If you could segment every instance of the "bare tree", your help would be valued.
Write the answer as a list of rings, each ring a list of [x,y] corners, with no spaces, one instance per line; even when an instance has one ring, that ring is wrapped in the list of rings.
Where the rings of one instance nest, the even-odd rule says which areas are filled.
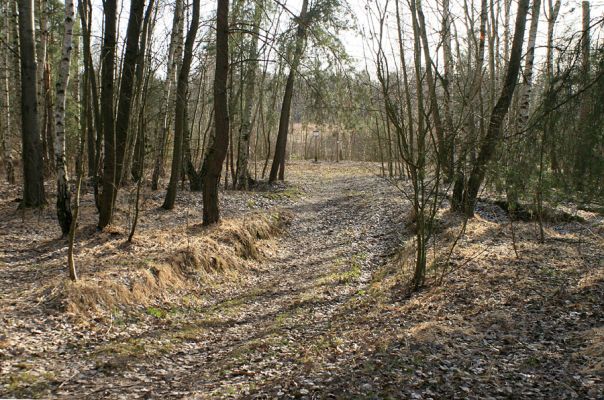
[[[252,129],[252,112],[254,105],[254,99],[256,88],[256,80],[258,72],[258,41],[263,9],[261,1],[257,0],[255,5],[253,18],[252,22],[253,26],[250,40],[248,57],[250,61],[245,79],[245,88],[243,112],[241,119],[241,123],[237,162],[237,168],[236,187],[239,189],[248,189],[249,182],[251,178],[248,169],[248,165],[250,140]]]
[[[529,0],[519,0],[515,28],[510,57],[502,91],[492,111],[488,126],[488,130],[485,137],[480,143],[479,152],[476,159],[473,164],[463,195],[463,210],[466,215],[473,216],[477,198],[480,187],[485,177],[487,164],[492,158],[495,153],[496,147],[500,140],[504,118],[508,111],[518,79],[518,75],[521,65],[522,49],[529,5]]]
[[[302,6],[299,17],[297,19],[298,23],[293,59],[290,64],[290,69],[285,88],[279,123],[279,128],[276,141],[274,154],[269,177],[269,182],[274,182],[279,176],[279,180],[284,180],[285,156],[287,145],[287,138],[289,126],[290,114],[295,79],[297,72],[304,50],[307,29],[308,29],[307,13],[308,5],[308,0],[303,0]]]
[[[228,25],[229,19],[229,0],[217,0],[216,47],[216,66],[214,78],[214,119],[215,131],[214,140],[204,160],[203,193],[203,225],[210,225],[218,222],[220,218],[218,199],[218,187],[223,163],[227,153],[229,138],[229,122],[227,92],[227,85],[229,66],[229,46],[228,39],[229,29]]]
[[[139,48],[139,39],[141,31],[145,0],[131,0],[130,5],[130,11],[126,35],[126,44],[120,81],[121,83],[117,110],[116,125],[116,163],[115,180],[113,186],[113,190],[117,192],[121,184],[124,167],[126,150],[127,148],[134,94],[135,74],[137,65],[140,61]],[[117,193],[113,194],[114,202]]]
[[[171,105],[173,101],[172,88],[176,76],[178,76],[177,67],[180,61],[177,50],[181,45],[184,15],[184,9],[183,0],[176,0],[173,18],[172,30],[167,59],[167,69],[166,78],[164,82],[164,96],[162,100],[162,109],[163,129],[157,139],[155,147],[155,160],[151,186],[152,190],[157,190],[160,176],[162,172],[166,147],[170,129],[172,122],[172,109]]]
[[[114,79],[115,59],[117,28],[117,0],[105,0],[103,9],[104,13],[104,27],[105,27],[103,44],[101,52],[101,64],[102,68],[101,85],[101,114],[103,130],[104,146],[103,175],[103,190],[100,204],[98,228],[102,229],[108,225],[111,221],[113,213],[114,195],[116,193],[113,186],[115,181],[116,163],[115,136],[115,122],[113,101],[115,84]]]
[[[19,8],[19,32],[21,79],[21,105],[22,141],[23,181],[24,189],[21,207],[38,207],[46,204],[43,177],[43,164],[37,104],[37,95],[35,49],[34,11],[33,0],[19,0],[18,4]]]
[[[66,97],[66,93],[69,82],[69,78],[72,47],[73,28],[75,20],[75,12],[73,0],[66,0],[65,5],[64,31],[61,58],[56,85],[56,100],[55,119],[56,123],[55,150],[55,163],[57,171],[57,214],[63,237],[68,234],[72,223],[71,198],[68,183],[65,148],[65,132],[66,122],[65,117]]]
[[[10,53],[8,45],[11,41],[10,36],[11,27],[10,26],[10,3],[7,2],[1,6],[2,16],[1,14],[0,43],[1,47],[0,58],[1,69],[0,90],[0,143],[7,182],[10,184],[15,184],[15,178],[11,144],[12,121],[10,85],[9,86],[10,76]]]
[[[177,185],[180,180],[183,168],[183,146],[185,131],[187,125],[186,116],[188,85],[189,74],[193,56],[193,48],[198,29],[199,13],[199,0],[194,0],[193,5],[193,10],[191,22],[186,38],[183,58],[178,77],[176,95],[175,118],[175,127],[174,144],[170,179],[165,199],[162,208],[169,210],[173,209],[176,197]]]

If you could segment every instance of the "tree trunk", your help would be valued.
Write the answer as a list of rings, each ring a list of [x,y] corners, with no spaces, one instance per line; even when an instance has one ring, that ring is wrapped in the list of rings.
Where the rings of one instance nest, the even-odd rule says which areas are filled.
[[[48,29],[50,13],[49,3],[48,0],[41,0],[37,1],[39,17],[40,35],[37,56],[38,64],[37,74],[38,84],[38,105],[41,134],[43,149],[43,158],[45,166],[45,173],[50,174],[55,168],[54,158],[55,152],[53,147],[54,137],[53,130],[54,128],[52,100],[50,72],[50,66],[48,62],[48,52],[47,52],[49,33]]]
[[[296,38],[296,44],[294,52],[294,57],[291,64],[283,99],[274,156],[269,177],[269,183],[274,182],[279,174],[279,180],[284,180],[284,165],[291,106],[295,78],[304,50],[306,34],[309,22],[307,18],[308,0],[303,0],[302,8],[298,20],[298,26]]]
[[[21,108],[22,130],[22,150],[24,178],[24,187],[22,207],[38,207],[45,204],[45,197],[43,177],[43,167],[42,150],[40,140],[39,119],[37,105],[37,95],[35,50],[34,15],[33,0],[19,0],[19,23],[21,79]]]
[[[55,137],[55,127],[53,103],[53,99],[51,87],[51,65],[47,62],[40,67],[43,69],[43,90],[39,97],[43,97],[46,99],[41,103],[45,106],[41,111],[43,123],[41,127],[41,137],[43,145],[43,157],[46,175],[52,174],[55,170],[55,164],[54,159],[55,151],[54,147]]]
[[[86,84],[84,88],[86,95],[84,96],[87,100],[85,104],[87,117],[87,144],[88,166],[88,176],[93,178],[93,184],[96,192],[101,150],[97,143],[100,143],[102,139],[102,122],[100,114],[96,75],[93,64],[90,40],[91,21],[89,9],[91,4],[86,0],[81,0],[78,4],[78,11],[80,15],[80,24],[82,31],[82,35],[84,62],[84,73]]]
[[[526,128],[529,119],[530,103],[532,88],[533,69],[535,53],[535,46],[538,27],[540,10],[541,4],[541,0],[533,0],[531,11],[531,22],[529,30],[527,45],[523,78],[523,83],[520,90],[520,100],[518,120],[518,131],[522,131]]]
[[[548,24],[546,50],[546,79],[544,91],[546,96],[545,107],[547,109],[551,108],[554,102],[552,88],[554,76],[553,69],[553,55],[554,29],[561,5],[561,0],[548,0],[548,9],[547,18]],[[543,140],[549,145],[549,152],[551,155],[551,167],[554,174],[559,174],[559,165],[557,161],[557,153],[555,143],[553,136],[555,123],[553,118],[546,118],[544,124],[544,136]]]
[[[451,180],[455,171],[455,143],[453,129],[453,121],[451,107],[450,91],[451,79],[454,74],[452,69],[454,65],[451,47],[451,15],[450,11],[449,0],[443,0],[442,36],[443,48],[443,78],[442,83],[444,94],[444,114],[445,148],[446,156],[443,157],[447,163],[445,177],[447,180]]]
[[[193,48],[198,28],[200,11],[199,6],[200,0],[193,0],[193,10],[191,22],[186,39],[182,63],[178,77],[176,96],[174,145],[170,179],[165,199],[162,208],[169,210],[174,208],[178,183],[182,172],[183,150],[183,143],[187,121],[185,120],[187,103],[188,82],[191,63],[193,56]]]
[[[103,174],[103,190],[100,204],[98,228],[103,229],[111,222],[113,213],[114,196],[115,192],[113,187],[116,169],[114,109],[113,105],[114,89],[114,80],[115,58],[117,27],[117,0],[105,0],[104,5],[104,19],[105,31],[103,45],[101,52],[101,63],[102,67],[101,86],[101,115],[103,127],[104,149]]]
[[[437,142],[438,155],[437,159],[448,180],[452,178],[453,171],[449,170],[448,154],[444,136],[449,134],[445,133],[439,107],[436,91],[436,83],[433,74],[433,64],[430,52],[430,48],[428,40],[424,14],[421,5],[421,1],[417,1],[417,24],[423,47],[426,76],[430,99],[430,113],[432,116]]]
[[[229,46],[228,39],[229,29],[228,24],[229,0],[217,0],[216,52],[216,65],[214,81],[214,103],[215,133],[212,147],[207,154],[204,161],[203,190],[203,225],[210,225],[218,222],[220,218],[218,200],[218,187],[223,163],[228,149],[229,131],[229,122],[227,92],[227,86],[229,63]]]
[[[519,0],[514,35],[511,52],[503,88],[499,98],[492,111],[486,136],[481,143],[479,152],[476,160],[473,165],[464,194],[463,206],[465,214],[470,217],[474,215],[474,210],[479,189],[484,179],[487,164],[492,158],[500,140],[503,122],[504,118],[508,111],[518,79],[521,64],[522,48],[527,17],[529,0]]]
[[[76,177],[75,194],[73,205],[73,216],[68,235],[68,250],[67,261],[69,278],[75,282],[78,278],[74,256],[74,249],[78,218],[80,206],[80,198],[81,188],[84,171],[84,151],[88,134],[90,118],[83,118],[83,115],[90,112],[82,109],[77,98],[75,104],[77,109],[79,109],[79,113],[82,117],[79,121],[79,131],[80,129],[78,152],[76,160],[76,168],[75,173]],[[79,45],[76,38],[74,49],[74,61],[77,66],[78,64]],[[74,83],[74,91],[80,94],[79,79],[77,74]],[[89,90],[84,86],[84,94]]]
[[[164,96],[162,102],[162,110],[163,128],[156,142],[156,152],[151,186],[152,190],[157,190],[159,179],[162,174],[165,152],[166,147],[172,120],[172,86],[174,81],[177,68],[176,53],[182,39],[181,32],[183,28],[184,11],[183,0],[176,0],[171,37],[168,51],[167,62],[167,70],[166,79],[164,83]]]
[[[593,150],[593,145],[588,121],[590,112],[591,98],[586,92],[581,99],[579,114],[579,134],[580,140],[576,141],[575,159],[574,168],[576,189],[581,192],[584,188],[584,183],[591,159],[591,154]],[[589,1],[582,1],[582,27],[581,50],[581,58],[582,62],[581,71],[582,86],[586,86],[590,81],[590,5]]]
[[[130,5],[130,12],[126,36],[126,45],[123,63],[122,75],[120,81],[121,83],[117,113],[115,133],[116,137],[116,158],[115,179],[112,186],[114,192],[113,197],[114,201],[120,186],[123,174],[125,157],[128,140],[128,136],[131,117],[136,68],[139,61],[139,38],[140,36],[145,0],[131,0]]]
[[[133,147],[131,175],[133,180],[137,182],[143,177],[143,161],[145,150],[145,130],[143,129],[145,108],[150,71],[146,78],[144,78],[144,72],[146,65],[150,64],[152,53],[149,45],[149,50],[146,49],[151,42],[154,27],[157,16],[157,9],[153,0],[151,0],[148,5],[143,22],[143,27],[141,35],[139,57],[136,68],[137,96],[138,111],[139,113],[138,117],[137,132]],[[154,13],[153,22],[151,19],[151,13]],[[149,58],[148,62],[146,62],[146,58]]]
[[[258,37],[262,18],[263,8],[261,3],[257,2],[255,6],[253,20],[253,29],[248,57],[250,59],[245,84],[244,106],[241,118],[241,128],[237,161],[237,189],[242,189],[247,190],[249,186],[250,176],[248,169],[249,151],[252,128],[252,112],[254,105],[254,99],[256,87],[256,80],[258,65]]]
[[[73,0],[66,0],[65,6],[64,32],[61,58],[56,85],[56,102],[55,119],[56,123],[55,152],[55,162],[57,173],[57,214],[62,233],[64,237],[68,234],[71,226],[72,220],[70,193],[68,183],[65,148],[65,130],[66,122],[65,118],[66,98],[66,91],[68,87],[72,46],[73,27],[75,18],[75,13]]]
[[[7,182],[10,184],[15,184],[14,165],[12,156],[11,139],[12,126],[11,113],[10,78],[10,58],[8,49],[4,45],[5,51],[0,54],[2,66],[2,77],[0,81],[1,88],[0,89],[1,94],[0,101],[0,120],[1,148]],[[0,40],[4,43],[10,43],[10,11],[9,4],[7,3],[2,6],[2,23],[0,31]]]

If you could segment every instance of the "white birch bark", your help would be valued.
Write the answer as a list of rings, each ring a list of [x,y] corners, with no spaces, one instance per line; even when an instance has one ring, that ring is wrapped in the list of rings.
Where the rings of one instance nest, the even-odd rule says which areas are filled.
[[[522,84],[520,92],[520,100],[518,120],[518,131],[523,131],[527,126],[529,118],[530,104],[530,100],[532,89],[532,83],[535,48],[538,26],[540,9],[541,5],[541,0],[534,0],[532,5],[531,16],[531,22],[527,44],[527,48]]]
[[[58,76],[56,84],[56,96],[55,119],[56,126],[55,147],[55,160],[57,171],[57,214],[63,235],[68,235],[72,219],[69,187],[68,189],[65,147],[65,129],[66,123],[65,119],[66,97],[66,93],[69,81],[70,63],[71,59],[73,36],[73,28],[75,17],[75,13],[74,0],[65,0],[65,7],[64,32],[61,57],[58,72]]]

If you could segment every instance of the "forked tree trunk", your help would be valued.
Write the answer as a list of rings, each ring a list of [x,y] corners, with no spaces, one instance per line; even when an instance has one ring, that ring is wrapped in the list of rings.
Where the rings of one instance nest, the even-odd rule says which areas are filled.
[[[80,0],[78,4],[78,11],[80,15],[80,24],[82,31],[85,85],[84,90],[86,94],[84,97],[86,100],[84,106],[86,108],[87,122],[87,144],[88,166],[88,176],[93,178],[93,184],[95,188],[95,195],[97,194],[99,165],[100,164],[101,146],[96,144],[102,143],[102,123],[99,106],[99,96],[97,88],[97,80],[92,58],[91,49],[90,32],[91,28],[90,7],[89,1],[85,0]]]
[[[66,0],[65,6],[64,32],[61,57],[56,85],[56,100],[55,119],[56,123],[55,150],[55,162],[57,173],[57,216],[63,237],[68,234],[72,223],[71,198],[68,184],[66,160],[65,147],[65,130],[66,122],[65,118],[66,98],[66,93],[69,81],[70,63],[71,59],[73,30],[75,15],[74,4],[73,0]]]
[[[486,136],[481,143],[477,158],[473,165],[464,193],[463,200],[464,213],[468,216],[473,216],[479,189],[485,177],[487,163],[491,160],[500,141],[504,118],[508,111],[518,79],[518,74],[520,70],[523,43],[527,17],[529,0],[519,0],[514,35],[510,57],[502,91],[499,98],[492,111]]]
[[[229,48],[228,37],[229,29],[228,25],[229,0],[217,0],[216,50],[216,64],[214,80],[214,103],[215,133],[212,148],[208,151],[204,161],[203,190],[203,225],[210,225],[218,222],[220,218],[218,199],[218,187],[223,163],[227,154],[229,137],[229,122],[227,92],[227,85],[229,65]]]
[[[113,196],[114,202],[121,183],[124,167],[125,157],[128,140],[134,89],[136,65],[139,60],[139,40],[141,29],[145,0],[131,0],[130,5],[130,14],[127,28],[126,45],[120,82],[121,82],[116,122],[116,162],[115,179],[113,185]]]
[[[43,163],[40,139],[39,119],[37,105],[37,92],[35,50],[34,15],[33,0],[19,0],[19,21],[21,85],[22,149],[23,169],[24,173],[23,180],[24,187],[22,207],[38,207],[45,204],[45,197],[43,177]]]
[[[308,23],[307,18],[308,0],[303,0],[302,8],[298,20],[298,25],[294,55],[287,80],[282,104],[274,155],[268,182],[274,182],[279,176],[279,180],[284,180],[285,155],[287,146],[287,139],[292,99],[296,73],[303,54]]]
[[[132,160],[131,175],[134,181],[137,182],[143,177],[143,161],[145,150],[145,129],[143,128],[145,115],[147,95],[147,90],[149,82],[149,75],[144,76],[144,71],[151,62],[152,52],[147,50],[147,46],[151,43],[151,40],[157,15],[157,9],[154,0],[151,0],[148,4],[144,19],[140,42],[139,58],[136,69],[136,80],[137,84],[136,93],[136,103],[138,107],[138,122],[136,127],[137,131],[136,136],[133,141],[134,143],[132,152],[129,156]],[[151,14],[154,14],[152,21]]]
[[[151,190],[158,190],[159,179],[162,174],[165,153],[165,149],[172,121],[172,108],[171,106],[173,97],[172,92],[172,87],[175,80],[175,75],[178,63],[176,59],[177,48],[181,45],[182,37],[183,21],[184,17],[183,10],[183,0],[176,0],[171,37],[168,52],[166,81],[164,83],[164,90],[162,102],[162,112],[163,128],[156,142],[154,167],[152,177]]]
[[[258,67],[258,39],[263,10],[262,4],[258,1],[255,6],[253,21],[253,29],[248,57],[250,60],[246,77],[243,113],[241,119],[241,128],[237,161],[237,176],[236,181],[237,189],[242,189],[247,190],[249,185],[250,177],[248,166],[250,142],[250,138],[252,130],[252,113],[254,105],[254,99],[256,87],[256,79]]]
[[[438,161],[448,180],[452,178],[453,171],[449,170],[448,154],[444,136],[449,134],[444,131],[444,128],[439,107],[436,89],[436,83],[433,74],[433,64],[430,52],[430,46],[428,40],[425,19],[421,5],[421,1],[417,1],[417,25],[422,43],[424,56],[425,68],[430,100],[430,112],[433,121],[435,134],[437,139]]]
[[[103,174],[103,190],[100,204],[98,228],[102,229],[110,223],[112,218],[114,201],[113,196],[115,192],[113,186],[115,179],[115,126],[113,101],[114,93],[114,80],[115,58],[117,27],[117,0],[105,0],[104,5],[104,16],[105,32],[101,56],[102,73],[101,80],[101,115],[103,127],[104,149]]]
[[[176,197],[177,187],[182,173],[183,155],[183,143],[187,122],[185,119],[186,114],[188,85],[189,74],[193,56],[193,48],[198,28],[200,11],[200,0],[193,0],[193,10],[191,22],[187,35],[185,45],[183,59],[178,78],[176,95],[174,147],[170,179],[168,188],[162,208],[169,210],[173,209]]]

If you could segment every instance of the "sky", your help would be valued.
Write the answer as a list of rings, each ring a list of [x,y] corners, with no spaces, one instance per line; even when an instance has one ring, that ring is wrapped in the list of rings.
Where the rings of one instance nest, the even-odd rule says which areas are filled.
[[[366,62],[370,70],[374,69],[373,63],[372,44],[367,38],[371,31],[372,19],[375,27],[375,13],[376,7],[383,7],[385,3],[389,1],[391,12],[395,0],[341,0],[346,2],[347,7],[351,14],[350,20],[356,21],[356,30],[340,32],[340,39],[357,69],[364,69]],[[580,30],[581,18],[581,0],[563,0],[556,30],[557,35],[566,34]],[[165,52],[167,47],[172,21],[172,14],[167,7],[158,17],[158,22],[156,28],[154,47],[158,53]],[[429,36],[433,44],[437,43],[440,27],[438,7],[442,0],[422,0]],[[202,20],[202,27],[198,35],[206,34],[213,24],[212,17],[215,11],[215,0],[201,0]],[[450,0],[452,13],[455,25],[459,33],[465,32],[463,21],[462,0]],[[537,59],[545,53],[544,48],[547,23],[542,10],[539,21],[539,32],[537,40]],[[102,0],[93,0],[94,10],[93,22],[96,35],[100,37],[102,26]],[[128,14],[129,0],[123,0],[117,9],[120,15],[120,31],[122,39],[126,29]],[[591,19],[603,18],[604,14],[604,0],[591,0]],[[298,14],[303,0],[266,0],[284,4],[290,12]],[[410,16],[406,6],[406,0],[400,0],[404,30],[407,35],[410,31]],[[386,20],[387,27],[385,36],[393,42],[396,36],[395,19],[391,14]],[[602,40],[602,27],[595,32],[597,40]],[[517,0],[512,0],[511,11],[514,15],[517,6]],[[291,18],[286,12],[283,17],[282,24],[287,24]],[[398,57],[397,51],[390,51],[390,57]],[[474,0],[475,7],[480,7],[480,0]],[[512,15],[510,23],[513,30],[514,16]],[[406,42],[404,48],[411,48],[410,43]],[[159,0],[170,3],[174,0]],[[548,0],[542,0],[546,5]],[[439,54],[434,54],[435,60]],[[393,50],[397,46],[392,45]]]

